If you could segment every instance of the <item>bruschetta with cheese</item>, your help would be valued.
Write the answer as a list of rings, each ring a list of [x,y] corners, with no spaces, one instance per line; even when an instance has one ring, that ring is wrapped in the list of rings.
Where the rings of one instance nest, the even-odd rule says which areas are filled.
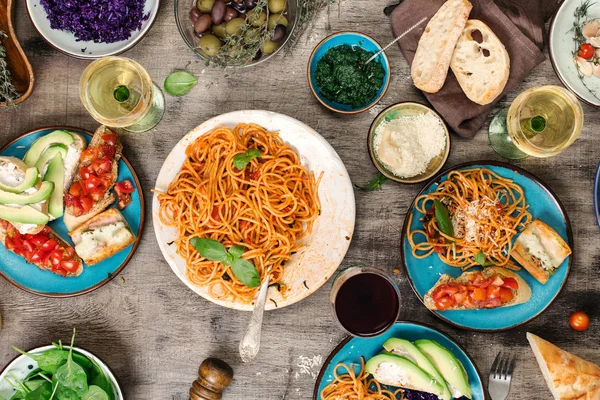
[[[571,253],[571,249],[558,233],[546,224],[538,219],[529,224],[516,240],[510,255],[536,279],[541,283],[545,284],[553,273],[561,266],[564,261]]]
[[[25,234],[21,234],[12,224],[5,220],[0,219],[0,241],[7,249],[24,258],[27,262],[35,265],[41,269],[49,271],[62,276],[71,277],[80,275],[83,270],[83,261],[75,252],[74,248],[65,241],[48,226],[43,226],[41,230],[34,234],[29,233]]]
[[[489,267],[481,271],[468,271],[456,278],[443,274],[438,281],[424,296],[424,304],[431,310],[464,310],[506,307],[528,302],[531,296],[531,288],[520,276],[513,272],[501,267]]]
[[[96,131],[87,149],[82,152],[78,171],[68,191],[64,197],[66,209],[64,217],[64,222],[70,232],[91,218],[97,215],[114,203],[115,197],[111,190],[117,180],[118,172],[118,164],[122,151],[122,146],[117,135],[102,124]]]
[[[70,233],[71,238],[75,246],[75,250],[80,257],[84,260],[87,265],[94,265],[124,249],[135,242],[136,238],[122,214],[116,208],[112,208],[95,216]]]

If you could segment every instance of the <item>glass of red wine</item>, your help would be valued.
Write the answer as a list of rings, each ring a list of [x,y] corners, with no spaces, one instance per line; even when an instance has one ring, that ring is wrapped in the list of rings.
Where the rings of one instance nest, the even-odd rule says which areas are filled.
[[[401,298],[397,285],[382,270],[372,267],[358,265],[347,268],[336,277],[333,283],[330,298],[334,313],[340,326],[351,335],[359,337],[373,337],[383,333],[393,326],[400,314]]]

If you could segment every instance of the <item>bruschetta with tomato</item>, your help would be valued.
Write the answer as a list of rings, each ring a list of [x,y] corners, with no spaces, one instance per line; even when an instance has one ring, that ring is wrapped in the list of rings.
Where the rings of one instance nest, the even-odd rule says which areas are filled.
[[[438,281],[424,296],[424,304],[431,310],[462,310],[494,308],[511,306],[528,302],[531,296],[531,288],[520,276],[513,272],[500,267],[489,267],[481,271],[468,271],[456,278],[443,274]]]
[[[81,274],[83,270],[83,261],[76,253],[74,248],[57,235],[50,227],[44,226],[39,232],[22,234],[12,224],[5,220],[0,219],[0,241],[7,249],[24,258],[27,262],[35,265],[41,269],[49,271],[59,275],[68,277],[77,276]]]
[[[78,171],[68,191],[64,196],[66,211],[64,215],[64,223],[70,232],[91,218],[97,215],[114,203],[116,197],[111,191],[117,179],[118,173],[118,164],[122,151],[122,146],[117,135],[102,124],[96,131],[87,149],[82,152]]]

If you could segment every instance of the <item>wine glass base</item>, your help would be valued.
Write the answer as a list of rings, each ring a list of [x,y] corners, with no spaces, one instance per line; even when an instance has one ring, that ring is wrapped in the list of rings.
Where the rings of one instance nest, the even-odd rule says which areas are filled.
[[[497,154],[506,159],[513,160],[519,160],[528,157],[528,155],[517,148],[512,141],[508,133],[507,124],[508,107],[507,107],[497,112],[489,123],[488,137],[489,143],[492,148]]]
[[[165,108],[165,98],[160,88],[153,82],[153,98],[151,107],[146,116],[136,124],[121,128],[128,132],[134,132],[136,133],[149,131],[158,125],[164,116]]]

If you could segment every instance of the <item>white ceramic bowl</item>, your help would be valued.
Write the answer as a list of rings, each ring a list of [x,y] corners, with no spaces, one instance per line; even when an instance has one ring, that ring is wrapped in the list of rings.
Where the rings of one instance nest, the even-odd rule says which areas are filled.
[[[583,0],[564,0],[553,16],[550,23],[549,34],[549,53],[553,68],[561,82],[582,101],[590,105],[600,107],[600,78],[592,76],[588,78],[584,77],[582,82],[578,75],[577,67],[573,60],[572,52],[576,49],[573,38],[574,34],[571,30],[575,21],[574,13],[576,8],[582,4]],[[592,3],[588,11],[589,18],[600,18],[600,3]]]
[[[143,22],[140,29],[132,32],[129,39],[112,43],[95,43],[92,41],[77,41],[73,33],[66,31],[52,29],[46,12],[39,0],[26,0],[27,9],[31,20],[38,33],[53,47],[63,53],[76,58],[85,59],[95,59],[107,56],[120,54],[128,50],[137,44],[147,33],[155,21],[158,11],[160,0],[145,0],[144,16],[149,13],[149,18]]]
[[[10,377],[9,372],[10,372],[19,379],[24,379],[33,369],[37,368],[37,362],[25,355],[19,355],[0,372],[0,398],[4,398],[9,399],[15,392],[5,378]],[[101,367],[103,371],[110,380],[113,386],[114,390],[113,396],[115,400],[124,400],[123,393],[117,380],[111,369],[99,358],[93,354],[83,349],[77,347],[73,347],[77,352],[92,359]],[[29,351],[29,353],[35,354],[39,354],[51,349],[56,348],[52,345],[46,345]]]

